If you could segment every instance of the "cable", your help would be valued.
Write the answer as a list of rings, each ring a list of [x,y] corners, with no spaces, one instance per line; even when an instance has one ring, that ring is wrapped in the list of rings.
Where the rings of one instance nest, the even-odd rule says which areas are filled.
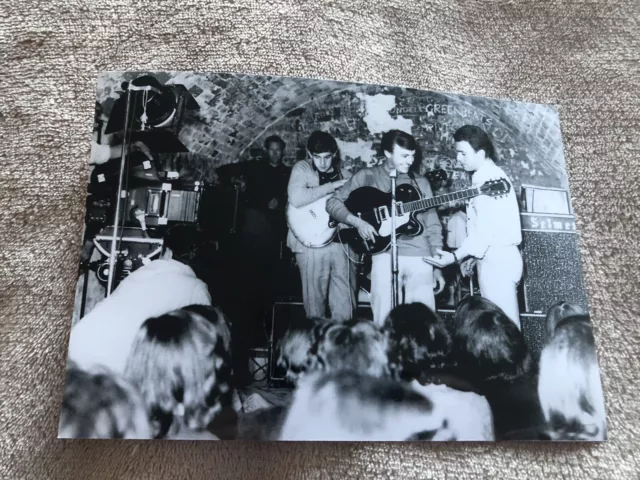
[[[337,233],[340,243],[344,252],[348,259],[354,263],[359,264],[364,264],[364,261],[361,261],[355,260],[350,256],[348,251],[346,247],[345,248],[345,243],[343,242],[341,237],[340,237],[339,233]]]

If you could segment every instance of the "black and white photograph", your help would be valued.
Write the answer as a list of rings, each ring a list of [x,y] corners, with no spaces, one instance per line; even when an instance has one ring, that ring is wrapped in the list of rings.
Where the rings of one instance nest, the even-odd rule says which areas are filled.
[[[287,77],[187,72],[104,72],[98,78],[88,171],[87,200],[58,433],[60,438],[323,441],[605,441],[607,437],[604,400],[565,159],[560,119],[554,106],[392,86]]]

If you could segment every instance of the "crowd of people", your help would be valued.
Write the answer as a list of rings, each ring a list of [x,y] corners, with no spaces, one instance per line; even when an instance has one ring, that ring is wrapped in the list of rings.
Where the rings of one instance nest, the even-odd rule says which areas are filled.
[[[119,307],[126,306],[126,293],[144,296],[135,276],[176,281],[176,275],[189,276],[188,267],[180,268],[174,260],[156,260],[133,274],[72,330],[59,436],[66,438],[144,438],[199,439],[236,438],[272,440],[423,440],[444,441],[533,440],[603,440],[606,436],[604,405],[590,320],[579,307],[562,303],[551,308],[547,315],[547,338],[539,359],[528,348],[520,331],[499,307],[479,296],[466,297],[457,308],[453,325],[448,325],[425,304],[417,302],[399,305],[388,314],[382,326],[365,319],[342,321],[314,317],[292,325],[279,344],[279,360],[294,388],[285,405],[272,405],[265,400],[247,409],[232,378],[230,319],[218,308],[207,303],[183,305],[136,323],[131,317],[124,320],[138,326],[125,332],[112,322]]]

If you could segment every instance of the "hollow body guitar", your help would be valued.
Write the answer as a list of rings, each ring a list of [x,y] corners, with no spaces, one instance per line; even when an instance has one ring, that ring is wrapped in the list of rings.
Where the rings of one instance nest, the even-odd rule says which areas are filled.
[[[361,218],[371,224],[379,234],[372,240],[366,241],[359,234],[357,229],[353,227],[343,227],[338,229],[338,234],[342,242],[350,245],[357,254],[376,254],[384,251],[390,246],[391,238],[391,193],[386,193],[374,187],[361,187],[351,192],[345,203],[346,208],[354,215]],[[405,235],[413,236],[420,235],[425,227],[415,218],[417,213],[457,200],[466,199],[481,195],[486,195],[496,198],[506,195],[510,191],[511,185],[505,178],[495,180],[491,180],[478,187],[429,198],[422,198],[416,188],[409,184],[399,185],[396,189],[396,233],[398,237]]]
[[[286,209],[286,217],[288,226],[295,237],[304,245],[311,248],[318,248],[329,244],[334,238],[336,233],[337,225],[330,217],[326,210],[326,202],[332,195],[327,195],[307,205],[295,207],[289,203]]]

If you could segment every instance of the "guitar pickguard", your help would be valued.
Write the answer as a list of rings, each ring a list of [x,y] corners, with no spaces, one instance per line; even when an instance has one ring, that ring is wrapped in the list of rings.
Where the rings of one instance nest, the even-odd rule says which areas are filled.
[[[389,212],[386,219],[382,221],[378,230],[379,235],[383,237],[391,236],[392,230],[392,220]],[[401,227],[405,225],[410,222],[411,218],[410,214],[405,214],[396,216],[396,231]]]

